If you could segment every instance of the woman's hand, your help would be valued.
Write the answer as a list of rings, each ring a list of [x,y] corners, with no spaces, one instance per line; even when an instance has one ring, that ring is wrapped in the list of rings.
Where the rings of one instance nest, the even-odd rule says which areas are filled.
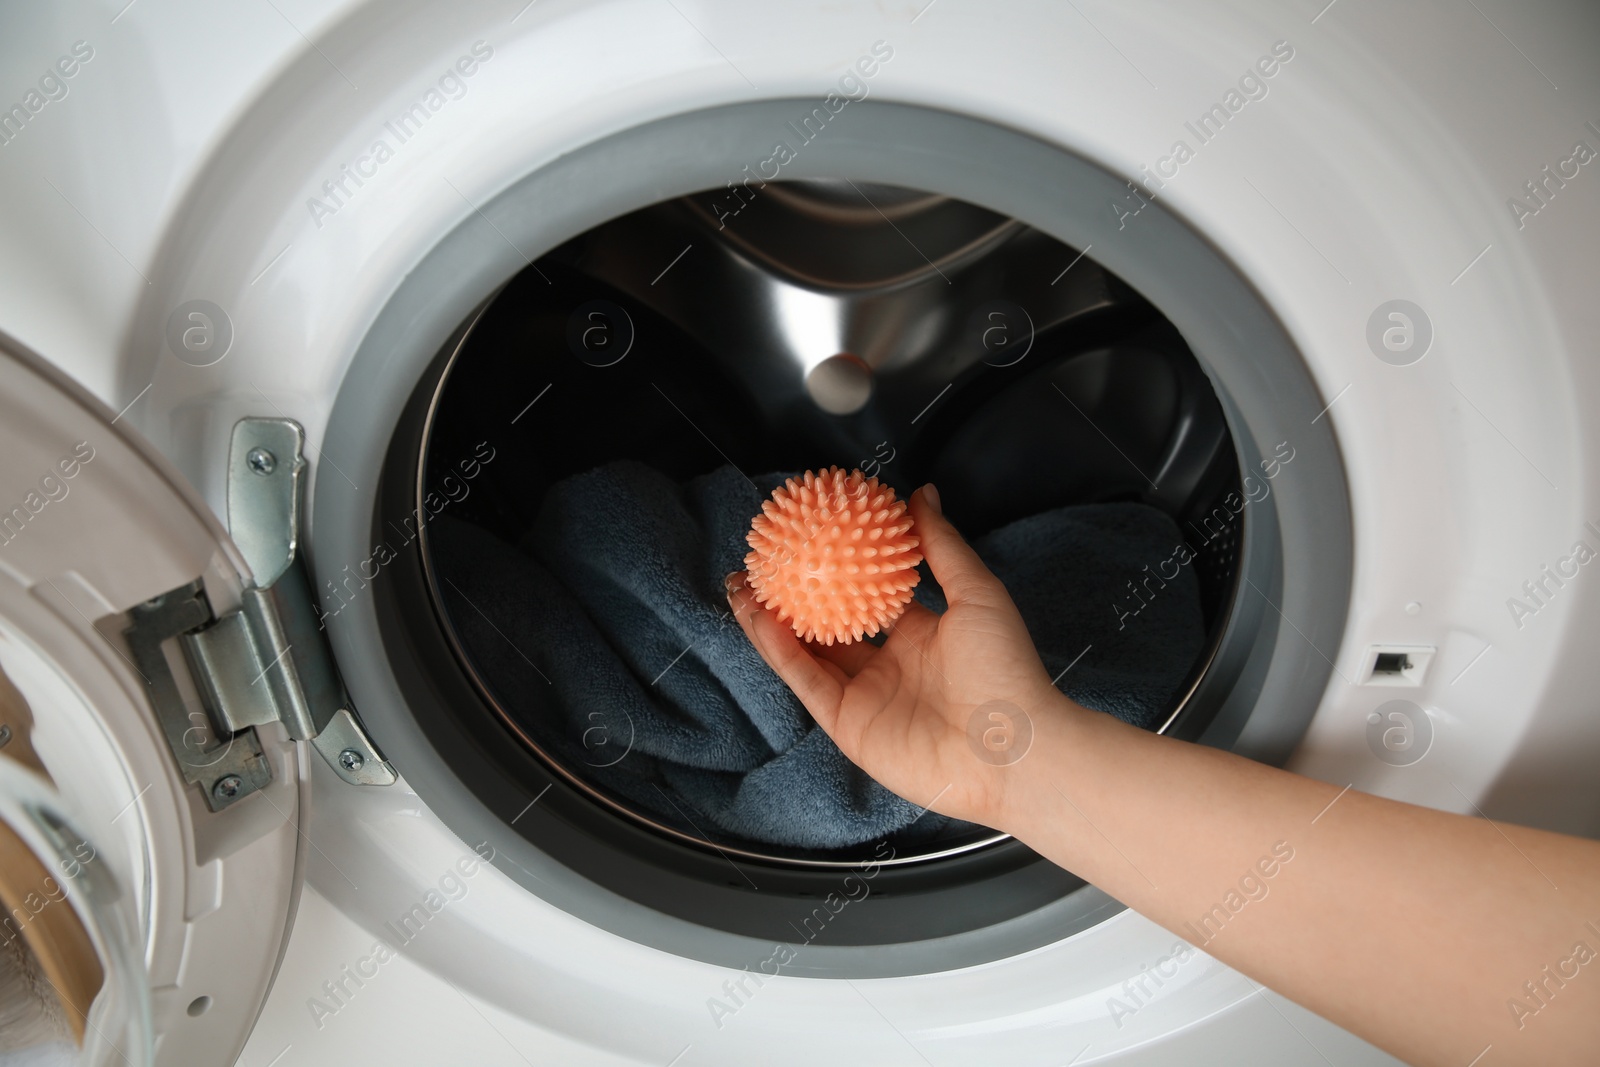
[[[941,513],[937,491],[930,484],[912,495],[909,506],[924,557],[944,591],[950,608],[938,616],[913,601],[880,648],[866,642],[827,646],[799,641],[789,625],[755,601],[744,571],[728,576],[728,594],[735,616],[758,651],[851,761],[899,796],[944,814],[1003,829],[1011,765],[1024,754],[1033,732],[1079,709],[1054,689],[1009,594]]]
[[[951,605],[940,617],[912,604],[884,645],[806,646],[731,575],[730,599],[751,641],[851,760],[900,796],[943,813],[997,827],[1225,963],[1411,1063],[1454,1067],[1467,1063],[1590,1064],[1600,1037],[1600,977],[1592,947],[1600,933],[1600,842],[1419,807],[1310,779],[1215,749],[1150,733],[1078,706],[1055,691],[1006,592],[939,512],[937,493],[927,486],[911,499],[916,536]],[[1034,734],[1026,759],[1016,762],[1026,728]]]

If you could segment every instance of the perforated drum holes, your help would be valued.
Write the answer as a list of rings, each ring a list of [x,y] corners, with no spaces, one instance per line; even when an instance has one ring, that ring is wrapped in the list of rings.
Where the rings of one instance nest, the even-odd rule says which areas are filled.
[[[227,355],[234,338],[234,328],[228,315],[215,303],[205,300],[190,300],[176,307],[169,316],[166,325],[166,337],[169,349],[182,361],[196,367],[205,367],[215,364]]]
[[[970,716],[967,727],[967,739],[974,754],[980,761],[996,766],[1009,766],[1021,760],[1030,750],[1034,732],[1030,716],[1017,705],[996,699],[977,707]]]
[[[634,326],[626,310],[614,303],[606,300],[592,300],[581,305],[569,316],[567,328],[567,343],[572,353],[589,366],[600,368],[612,366],[620,362],[630,351],[635,339]]]
[[[1372,313],[1367,323],[1366,336],[1369,347],[1376,357],[1392,366],[1407,366],[1421,360],[1431,348],[1433,329],[1430,319],[1420,306],[1408,300],[1390,300],[1378,306]]]

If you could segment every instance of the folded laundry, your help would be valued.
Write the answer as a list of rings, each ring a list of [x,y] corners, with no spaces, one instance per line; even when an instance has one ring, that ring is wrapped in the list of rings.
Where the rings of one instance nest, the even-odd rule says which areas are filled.
[[[672,827],[717,841],[826,851],[847,848],[891,833],[925,842],[966,828],[883,789],[848,761],[754,650],[727,609],[722,579],[742,566],[750,520],[785,473],[749,478],[726,466],[681,486],[644,464],[624,460],[567,479],[553,487],[519,548],[463,521],[442,515],[429,525],[432,557],[444,605],[465,653],[496,700],[538,744],[581,776]],[[1112,605],[1147,561],[1164,557],[1181,536],[1167,515],[1141,504],[1117,503],[1060,508],[1013,523],[976,540],[974,546],[1012,592],[1052,675],[1071,665],[1058,684],[1074,699],[1145,727],[1159,720],[1203,643],[1197,584],[1185,568],[1134,618],[1119,618]],[[926,574],[916,594],[925,605],[942,611],[942,594]]]

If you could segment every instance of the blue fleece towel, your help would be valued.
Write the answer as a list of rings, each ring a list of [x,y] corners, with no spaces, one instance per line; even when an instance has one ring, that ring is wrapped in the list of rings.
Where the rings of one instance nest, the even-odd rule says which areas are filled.
[[[1198,583],[1188,565],[1166,580],[1160,569],[1184,538],[1167,514],[1137,502],[1069,506],[1021,519],[975,540],[974,549],[1009,591],[1052,678],[1061,677],[1057,687],[1082,705],[1111,714],[1140,728],[1155,729],[1169,711],[1204,640]],[[914,596],[925,606],[941,614],[947,607],[942,591],[925,567]]]
[[[687,833],[725,843],[751,842],[810,850],[841,850],[891,833],[923,842],[968,829],[887,791],[847,761],[755,651],[728,612],[722,579],[742,566],[750,520],[786,474],[749,479],[727,466],[681,487],[644,464],[620,461],[556,484],[519,550],[473,526],[441,515],[429,528],[448,615],[470,657],[501,704],[542,746],[593,781]],[[974,545],[1012,592],[1053,675],[1094,644],[1059,682],[1068,695],[1139,725],[1150,726],[1165,711],[1204,640],[1196,583],[1186,568],[1120,629],[1116,604],[1145,564],[1166,559],[1182,538],[1166,515],[1136,503],[1061,508],[994,531]],[[925,571],[918,599],[942,611],[942,595]]]

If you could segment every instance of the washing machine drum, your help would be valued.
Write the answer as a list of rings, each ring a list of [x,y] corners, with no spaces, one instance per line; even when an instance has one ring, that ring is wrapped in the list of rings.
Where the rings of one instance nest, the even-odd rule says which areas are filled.
[[[677,838],[773,860],[853,863],[887,842],[902,861],[996,843],[999,834],[929,813],[912,798],[895,798],[848,765],[761,661],[727,613],[722,576],[743,566],[749,521],[775,486],[804,469],[860,469],[905,494],[928,478],[939,484],[947,512],[1011,589],[1049,670],[1075,698],[1149,728],[1164,728],[1179,709],[1234,577],[1224,539],[1203,563],[1149,582],[1150,570],[1183,541],[1180,524],[1209,515],[1239,479],[1220,404],[1176,331],[1132,291],[1089,260],[1062,286],[1042,266],[1076,252],[1017,222],[961,201],[900,189],[821,181],[774,184],[727,230],[692,197],[647,208],[573,239],[521,274],[473,322],[431,391],[420,477],[423,559],[454,650],[512,734],[597,800]],[[645,279],[636,264],[674,246],[699,251],[692,269]],[[925,566],[916,596],[937,611],[943,599]],[[486,439],[502,410],[515,434]]]
[[[634,902],[725,932],[768,939],[791,937],[795,901],[823,897],[863,863],[874,871],[873,895],[826,931],[824,942],[861,949],[981,930],[1062,902],[1084,884],[993,829],[949,820],[929,810],[935,798],[894,797],[848,763],[754,652],[726,608],[722,578],[743,565],[749,521],[775,486],[804,469],[859,469],[906,495],[927,480],[939,485],[945,510],[1015,597],[1051,675],[1075,699],[1146,728],[1197,737],[1219,705],[1194,699],[1233,612],[1243,534],[1240,459],[1215,389],[1176,330],[1145,298],[1086,255],[1020,222],[961,200],[900,187],[818,180],[769,184],[729,228],[696,195],[648,206],[578,235],[529,265],[467,319],[419,381],[391,442],[372,527],[375,613],[412,716],[455,780],[545,855]],[[352,574],[323,589],[331,613],[362,605],[367,584]],[[924,566],[917,599],[942,611],[938,584]]]

